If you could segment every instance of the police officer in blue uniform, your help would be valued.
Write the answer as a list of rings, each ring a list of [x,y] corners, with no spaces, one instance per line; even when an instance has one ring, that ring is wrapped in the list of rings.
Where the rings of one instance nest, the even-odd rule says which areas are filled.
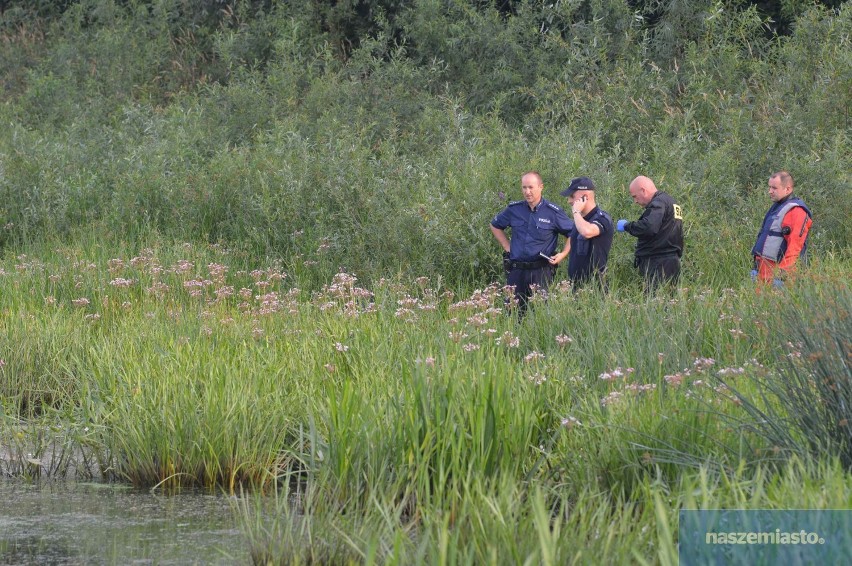
[[[570,186],[559,194],[568,197],[575,227],[570,237],[570,253],[568,267],[568,276],[575,290],[589,283],[595,284],[604,290],[608,289],[604,277],[615,230],[611,216],[597,205],[595,199],[595,185],[589,177],[584,176],[572,179]]]
[[[567,216],[561,207],[542,198],[543,184],[540,174],[531,170],[521,177],[522,200],[512,202],[491,220],[491,231],[504,250],[504,263],[507,273],[507,284],[515,287],[514,293],[519,306],[519,313],[522,317],[535,285],[546,290],[553,278],[555,267],[559,260],[554,257],[559,233],[565,236],[567,250],[569,236],[574,227],[573,221]],[[504,231],[511,228],[511,241]]]

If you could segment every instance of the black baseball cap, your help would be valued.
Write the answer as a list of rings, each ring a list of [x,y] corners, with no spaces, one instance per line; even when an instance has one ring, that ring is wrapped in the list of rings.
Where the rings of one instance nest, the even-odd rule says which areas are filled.
[[[588,177],[583,177],[573,178],[568,188],[564,189],[560,194],[562,196],[569,196],[576,191],[581,190],[595,190],[595,186],[592,180]]]

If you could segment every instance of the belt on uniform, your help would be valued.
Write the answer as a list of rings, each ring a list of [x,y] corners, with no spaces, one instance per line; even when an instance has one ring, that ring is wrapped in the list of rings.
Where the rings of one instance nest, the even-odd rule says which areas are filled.
[[[529,262],[515,261],[511,261],[511,268],[516,269],[527,270],[540,268],[550,266],[550,263],[544,260],[540,260],[538,261]]]

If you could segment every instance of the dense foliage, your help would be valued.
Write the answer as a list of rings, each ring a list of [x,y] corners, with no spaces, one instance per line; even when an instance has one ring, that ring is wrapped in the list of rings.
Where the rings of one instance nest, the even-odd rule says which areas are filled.
[[[649,175],[686,206],[688,236],[686,280],[739,280],[748,269],[748,249],[768,201],[764,190],[769,172],[789,168],[816,217],[811,248],[816,256],[848,249],[851,237],[849,105],[852,88],[851,10],[847,7],[784,8],[785,37],[776,34],[760,7],[742,2],[465,2],[458,0],[357,2],[85,1],[61,3],[10,3],[0,17],[2,93],[0,147],[0,243],[12,249],[45,236],[73,237],[76,229],[97,231],[112,240],[132,240],[152,230],[177,239],[227,242],[258,256],[280,257],[290,266],[322,247],[333,257],[322,270],[324,280],[344,266],[371,280],[390,273],[441,273],[448,281],[490,281],[498,275],[497,249],[486,226],[491,216],[518,193],[518,175],[531,167],[542,171],[550,198],[574,175],[589,174],[602,189],[599,201],[615,216],[636,216],[625,186],[638,173]],[[632,243],[616,241],[612,272],[627,273]]]
[[[3,3],[0,20],[0,475],[115,479],[155,489],[200,486],[234,493],[244,487],[277,499],[242,499],[242,518],[256,563],[677,563],[676,512],[695,508],[838,509],[852,505],[850,413],[850,103],[852,99],[852,9],[844,2],[665,0],[415,0],[290,0],[68,0]],[[683,284],[666,295],[644,296],[632,276],[632,238],[617,238],[610,258],[611,292],[569,292],[563,280],[521,320],[506,315],[498,250],[487,225],[493,214],[519,195],[520,173],[540,169],[550,198],[575,175],[594,178],[600,204],[615,217],[638,217],[625,187],[636,174],[647,174],[685,207],[687,244]],[[787,168],[814,214],[811,267],[781,290],[754,288],[748,279],[750,246],[768,204],[767,177]]]

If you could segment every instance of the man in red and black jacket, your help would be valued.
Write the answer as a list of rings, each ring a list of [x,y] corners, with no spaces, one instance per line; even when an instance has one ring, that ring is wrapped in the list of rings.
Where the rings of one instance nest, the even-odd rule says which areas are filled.
[[[774,202],[766,214],[752,251],[755,263],[751,277],[765,283],[772,282],[777,288],[795,271],[799,258],[805,258],[809,231],[812,224],[812,215],[806,204],[794,195],[794,180],[787,171],[778,171],[769,178],[768,187],[769,197]]]

